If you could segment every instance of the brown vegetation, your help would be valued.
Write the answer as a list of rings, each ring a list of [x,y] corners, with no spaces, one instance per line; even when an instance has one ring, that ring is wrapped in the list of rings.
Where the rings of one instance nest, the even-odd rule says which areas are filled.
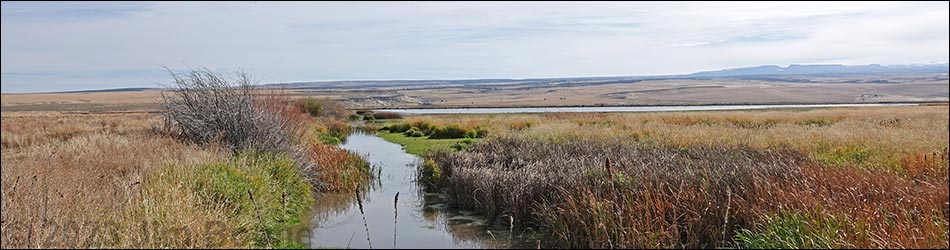
[[[344,190],[369,177],[338,181],[336,173],[369,172],[368,164],[344,150],[308,150],[325,147],[311,135],[316,125],[335,129],[349,126],[333,117],[311,118],[293,106],[284,94],[261,95],[246,85],[248,78],[237,78],[244,86],[235,88],[230,81],[206,71],[197,71],[178,79],[181,88],[166,96],[168,110],[161,116],[140,113],[118,114],[74,114],[54,112],[2,112],[2,218],[0,234],[2,248],[204,248],[295,247],[294,239],[284,238],[282,231],[299,222],[313,201],[311,186],[327,190]]]
[[[950,199],[947,147],[947,107],[906,107],[902,108],[860,108],[793,111],[693,112],[675,113],[625,114],[584,113],[523,115],[448,116],[419,117],[439,123],[472,123],[487,126],[494,136],[462,152],[441,152],[431,156],[436,162],[427,168],[439,170],[438,185],[451,196],[453,206],[476,210],[498,221],[512,216],[523,230],[534,230],[554,236],[542,242],[550,247],[620,248],[625,247],[670,248],[718,247],[921,248],[946,247]]]
[[[127,223],[125,219],[128,204],[141,198],[142,186],[148,174],[163,165],[193,165],[222,159],[225,155],[219,150],[199,148],[180,143],[170,138],[150,135],[149,124],[158,120],[147,115],[87,115],[17,114],[11,117],[4,113],[3,122],[3,168],[2,177],[3,209],[3,247],[54,248],[84,248],[131,245],[131,241],[145,242],[149,236],[131,231],[116,238],[111,234]],[[169,240],[190,234],[196,237],[207,236],[205,241],[198,242],[166,242],[168,246],[242,246],[227,235],[214,236],[206,230],[196,230],[192,232],[168,232]],[[169,212],[176,211],[175,217],[183,221],[193,221],[196,227],[213,223],[217,218],[208,218],[190,209],[173,206],[182,204],[152,203],[153,208],[162,208]],[[25,141],[12,140],[7,144],[7,138],[33,138]]]

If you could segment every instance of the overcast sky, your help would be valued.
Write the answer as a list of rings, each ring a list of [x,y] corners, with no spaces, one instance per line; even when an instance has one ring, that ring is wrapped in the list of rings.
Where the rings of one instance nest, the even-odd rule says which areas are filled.
[[[2,93],[79,90],[127,87],[156,87],[155,83],[168,83],[169,78],[162,65],[177,70],[200,66],[222,71],[249,70],[265,82],[376,79],[435,79],[514,78],[675,74],[744,66],[803,64],[893,64],[942,63],[950,61],[950,16],[948,2],[807,2],[729,3],[635,2],[605,3],[477,2],[294,2],[290,3],[220,2],[195,3],[187,2],[118,3],[76,2],[39,3],[29,2],[2,2],[2,68]]]

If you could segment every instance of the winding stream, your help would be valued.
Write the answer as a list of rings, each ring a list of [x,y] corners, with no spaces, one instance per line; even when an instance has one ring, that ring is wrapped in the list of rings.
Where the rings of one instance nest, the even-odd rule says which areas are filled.
[[[438,194],[426,193],[413,180],[415,167],[422,162],[419,157],[406,153],[400,145],[388,142],[381,138],[363,133],[353,133],[340,147],[360,154],[380,172],[379,176],[363,195],[363,209],[365,213],[366,227],[354,193],[328,194],[318,198],[310,223],[309,232],[303,242],[313,247],[384,248],[506,248],[510,246],[507,235],[487,232],[484,221],[466,211],[453,211],[446,208],[443,197]],[[394,220],[394,202],[397,191],[399,195],[397,206],[399,216]]]

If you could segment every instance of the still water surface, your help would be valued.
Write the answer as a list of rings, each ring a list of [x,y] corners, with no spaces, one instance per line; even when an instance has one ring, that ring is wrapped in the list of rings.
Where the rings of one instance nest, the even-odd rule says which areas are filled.
[[[340,147],[360,154],[379,171],[380,175],[363,195],[363,209],[365,213],[366,228],[353,192],[327,195],[317,198],[316,208],[310,222],[309,237],[304,241],[313,247],[334,247],[369,248],[397,248],[506,248],[510,246],[507,235],[502,232],[488,233],[483,219],[466,211],[454,211],[446,208],[443,197],[438,194],[422,192],[422,188],[413,181],[414,170],[421,161],[419,157],[406,153],[400,145],[388,142],[381,138],[363,133],[353,133]],[[394,202],[397,191],[399,195],[397,205],[398,217],[394,218]]]

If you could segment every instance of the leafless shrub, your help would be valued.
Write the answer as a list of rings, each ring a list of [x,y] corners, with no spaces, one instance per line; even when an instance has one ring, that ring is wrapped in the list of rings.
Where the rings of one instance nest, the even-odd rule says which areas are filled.
[[[199,68],[186,73],[175,73],[170,71],[175,81],[175,87],[162,94],[166,109],[164,115],[166,130],[182,139],[202,145],[217,142],[224,144],[234,153],[244,150],[252,150],[268,152],[289,152],[292,147],[293,133],[299,129],[297,123],[282,116],[281,112],[274,112],[265,99],[274,97],[255,98],[255,81],[245,72],[238,72],[234,78],[227,78],[217,74],[206,68]]]

